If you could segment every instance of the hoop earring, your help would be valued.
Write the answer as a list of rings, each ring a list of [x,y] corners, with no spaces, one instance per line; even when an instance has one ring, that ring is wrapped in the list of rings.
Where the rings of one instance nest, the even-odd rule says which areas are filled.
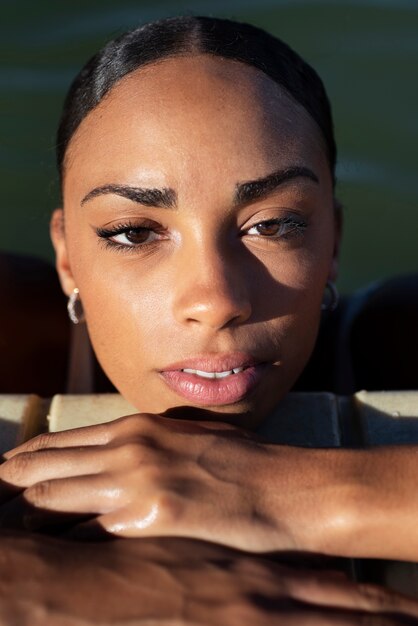
[[[68,299],[67,308],[68,314],[70,319],[73,324],[77,324],[81,323],[85,321],[85,319],[79,294],[79,289],[75,287]]]
[[[321,310],[324,311],[333,312],[337,308],[339,301],[339,294],[337,289],[335,285],[332,281],[327,281],[325,289],[329,292],[329,300],[323,302],[321,306]]]

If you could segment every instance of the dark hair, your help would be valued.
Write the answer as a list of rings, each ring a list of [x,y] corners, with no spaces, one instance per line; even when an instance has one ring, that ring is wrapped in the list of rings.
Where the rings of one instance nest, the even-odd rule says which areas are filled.
[[[140,67],[168,57],[204,53],[242,62],[262,71],[287,91],[310,115],[317,123],[324,137],[331,173],[335,180],[336,148],[334,137],[331,108],[323,83],[316,72],[296,53],[285,43],[261,29],[248,24],[217,18],[189,16],[170,18],[150,23],[126,33],[111,41],[88,62],[74,80],[66,97],[57,136],[57,161],[61,180],[63,175],[65,153],[72,136],[86,115],[98,105],[103,98],[121,78]]]

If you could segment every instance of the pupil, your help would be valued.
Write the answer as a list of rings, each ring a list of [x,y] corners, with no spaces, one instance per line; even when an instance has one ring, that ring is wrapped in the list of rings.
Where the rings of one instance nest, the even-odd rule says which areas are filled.
[[[147,229],[132,229],[126,232],[126,238],[132,243],[141,243],[145,242],[148,237],[148,233]]]
[[[276,223],[272,222],[266,222],[268,223],[260,224],[259,227],[259,231],[261,234],[272,235],[273,235],[277,234],[279,226]]]

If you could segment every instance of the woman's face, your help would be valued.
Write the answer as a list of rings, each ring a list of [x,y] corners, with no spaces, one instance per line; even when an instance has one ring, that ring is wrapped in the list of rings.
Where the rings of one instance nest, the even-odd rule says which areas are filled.
[[[210,416],[254,429],[292,386],[310,356],[316,337],[325,282],[335,277],[338,236],[331,179],[322,137],[310,115],[262,72],[238,62],[204,55],[172,58],[140,69],[121,80],[83,121],[71,141],[67,154],[64,185],[64,228],[60,211],[54,212],[52,232],[63,289],[69,294],[78,286],[93,347],[104,370],[120,392],[142,412],[162,413],[177,407],[201,407],[215,414]]]

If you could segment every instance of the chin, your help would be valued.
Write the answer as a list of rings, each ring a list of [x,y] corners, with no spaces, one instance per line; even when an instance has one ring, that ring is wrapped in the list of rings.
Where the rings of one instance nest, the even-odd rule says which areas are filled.
[[[255,430],[260,427],[264,420],[273,410],[285,394],[285,391],[279,398],[277,395],[269,400],[266,396],[258,393],[249,398],[246,398],[231,404],[212,406],[200,406],[180,403],[166,408],[162,411],[154,411],[157,413],[170,418],[179,419],[186,419],[198,421],[208,421],[221,422],[229,424],[249,430]]]

